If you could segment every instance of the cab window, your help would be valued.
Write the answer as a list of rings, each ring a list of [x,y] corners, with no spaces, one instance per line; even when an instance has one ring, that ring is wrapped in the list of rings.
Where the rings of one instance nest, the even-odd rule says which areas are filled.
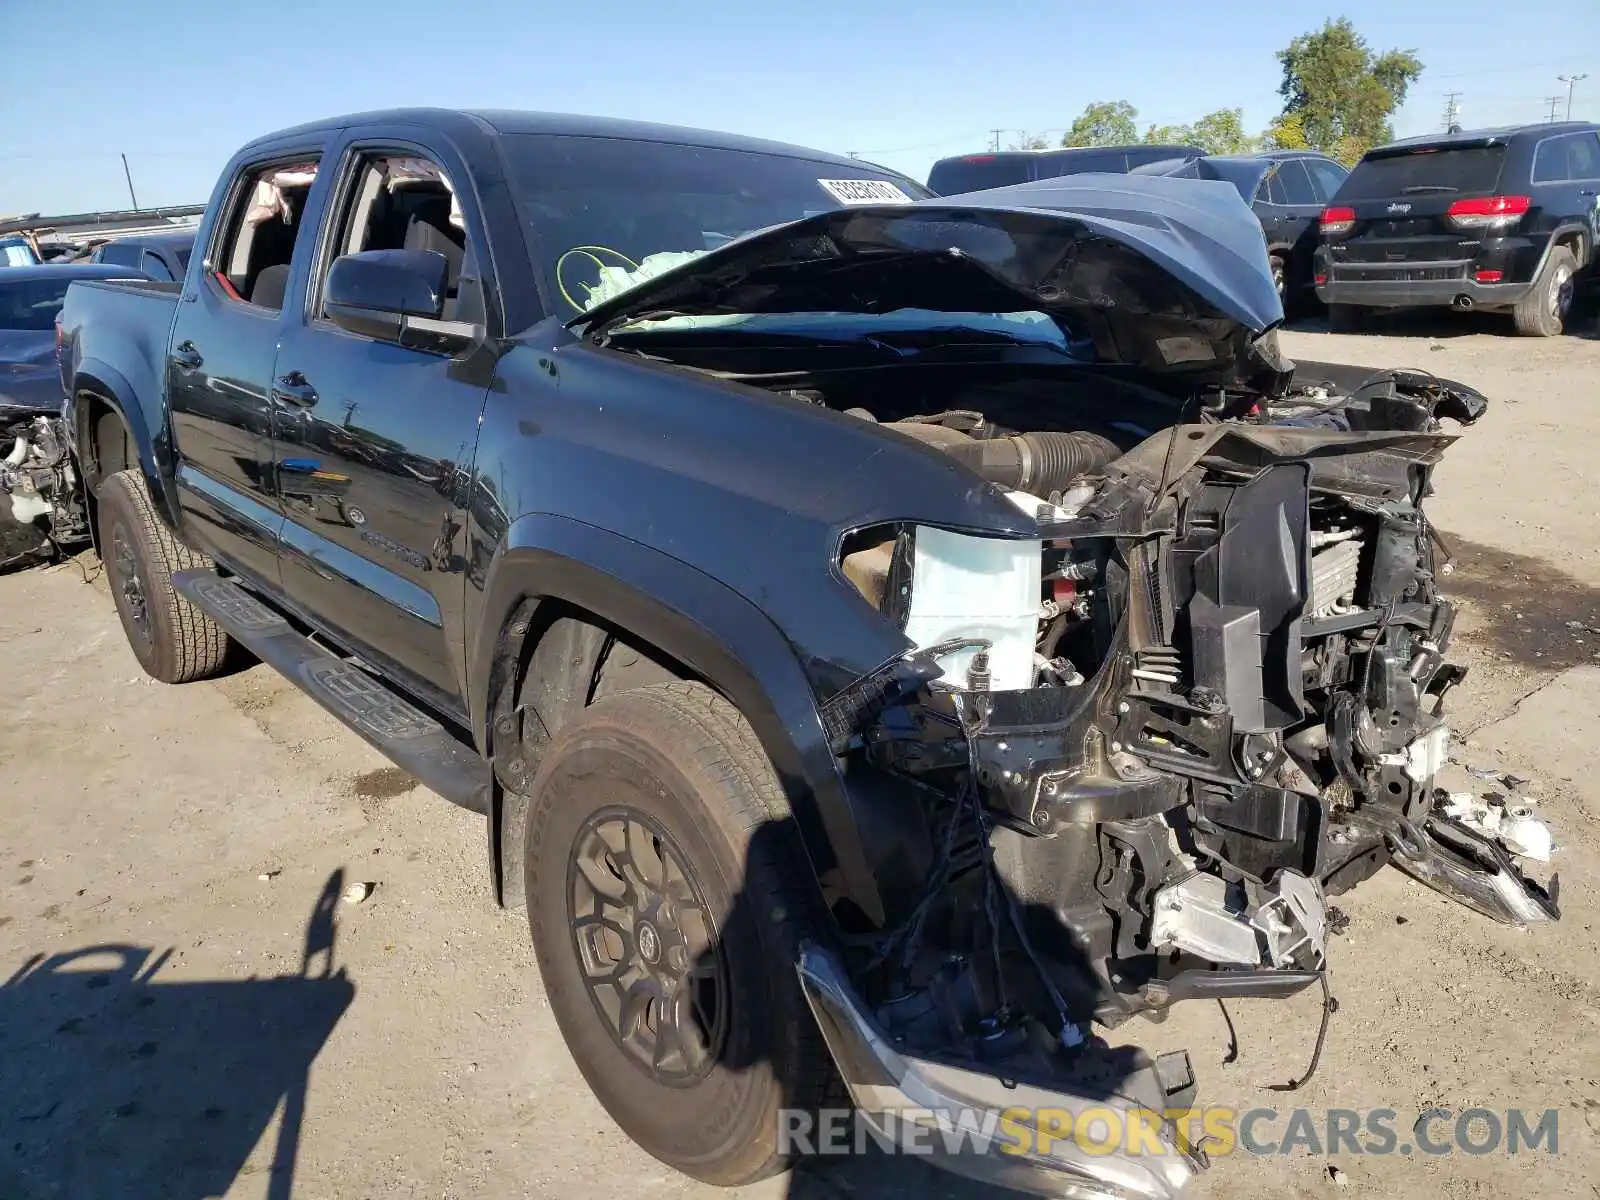
[[[446,294],[443,319],[481,323],[485,316],[478,266],[480,259],[468,236],[465,217],[452,183],[441,167],[427,159],[410,153],[362,153],[354,163],[343,190],[341,207],[330,227],[333,231],[316,286],[316,315],[326,320],[322,297],[323,286],[334,259],[345,255],[377,250],[415,250],[436,253],[446,261]]]
[[[221,223],[209,262],[213,283],[229,299],[272,311],[281,310],[288,284],[293,252],[318,166],[317,158],[307,157],[265,166],[250,171],[236,190],[227,220]]]

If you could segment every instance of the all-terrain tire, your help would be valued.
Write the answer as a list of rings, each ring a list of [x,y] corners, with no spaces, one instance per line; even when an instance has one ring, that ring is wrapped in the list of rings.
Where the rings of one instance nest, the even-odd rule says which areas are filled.
[[[1512,315],[1515,329],[1520,335],[1547,337],[1559,335],[1563,332],[1566,315],[1572,300],[1573,279],[1577,265],[1572,251],[1564,246],[1556,246],[1550,251],[1539,277],[1514,308]]]
[[[207,678],[219,671],[230,649],[230,639],[216,623],[186,601],[172,586],[171,577],[177,571],[212,568],[210,560],[180,544],[155,512],[145,480],[137,470],[124,470],[105,478],[98,491],[100,544],[107,578],[128,643],[145,671],[162,682],[176,684]]]
[[[714,1185],[737,1186],[777,1173],[792,1159],[780,1136],[780,1109],[812,1111],[839,1098],[836,1074],[798,983],[795,965],[803,941],[818,937],[826,917],[777,777],[754,732],[738,711],[703,685],[671,681],[602,698],[562,727],[545,751],[532,790],[525,855],[527,909],[536,957],[556,1021],[587,1083],[618,1125],[648,1153],[687,1175]],[[698,952],[692,960],[716,971],[726,1024],[712,1020],[699,1077],[665,1080],[653,1054],[625,1044],[624,1024],[608,1020],[606,972],[622,980],[654,966],[649,951],[666,941],[642,918],[630,930],[621,927],[636,914],[594,899],[595,860],[582,849],[617,840],[619,821],[626,833],[626,853],[601,855],[620,906],[649,892],[632,880],[652,873],[633,864],[635,840],[679,866],[700,901],[715,953]],[[620,968],[589,942],[580,950],[580,930],[606,941]],[[602,929],[591,910],[610,913]],[[658,1032],[667,1008],[656,1006]]]

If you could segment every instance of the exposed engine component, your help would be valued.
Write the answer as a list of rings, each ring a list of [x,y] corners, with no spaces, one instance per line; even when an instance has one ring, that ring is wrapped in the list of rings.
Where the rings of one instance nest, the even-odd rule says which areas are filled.
[[[1151,939],[1156,949],[1176,949],[1217,962],[1252,966],[1321,968],[1325,953],[1327,914],[1321,890],[1314,881],[1292,870],[1283,870],[1269,887],[1246,881],[1230,883],[1217,876],[1197,873],[1161,889],[1155,895]]]
[[[0,431],[0,439],[9,439],[9,449],[0,460],[0,492],[5,493],[6,503],[0,507],[0,566],[44,549],[87,538],[87,523],[78,491],[78,480],[67,448],[63,424],[58,418],[36,416],[15,422]]]
[[[1323,532],[1314,532],[1311,537],[1312,554],[1312,601],[1310,607],[1312,617],[1323,617],[1355,610],[1363,543],[1356,529]]]
[[[1120,447],[1108,439],[1090,431],[1034,432],[992,437],[974,437],[932,419],[925,421],[899,421],[886,426],[934,445],[973,470],[978,475],[1008,489],[1043,496],[1064,491],[1075,477],[1098,470],[1121,455]]]

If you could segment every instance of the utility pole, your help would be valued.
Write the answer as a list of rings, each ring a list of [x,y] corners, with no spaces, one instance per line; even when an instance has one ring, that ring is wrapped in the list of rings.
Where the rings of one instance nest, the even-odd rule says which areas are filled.
[[[1545,102],[1549,105],[1549,110],[1547,116],[1547,123],[1553,123],[1556,119],[1557,110],[1563,97],[1558,96],[1547,97]]]
[[[1463,94],[1457,90],[1446,94],[1446,101],[1443,126],[1448,133],[1455,124],[1460,113],[1460,107],[1456,100]]]
[[[1001,144],[1001,137],[1004,130],[997,128],[991,130],[991,143],[990,148],[991,152],[999,153]]]
[[[1576,83],[1587,78],[1586,73],[1576,73],[1569,75],[1559,75],[1558,80],[1567,84],[1566,111],[1566,119],[1570,121],[1572,117],[1572,103],[1573,91]]]
[[[137,211],[139,207],[131,178],[131,173],[125,152],[120,155],[124,169],[126,181],[128,186],[133,209]]]

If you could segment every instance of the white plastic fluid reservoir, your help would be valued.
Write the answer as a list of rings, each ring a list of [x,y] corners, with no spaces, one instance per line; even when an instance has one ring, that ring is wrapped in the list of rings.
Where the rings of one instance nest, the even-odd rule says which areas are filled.
[[[915,532],[911,601],[905,634],[920,648],[960,637],[988,639],[992,691],[1030,688],[1034,680],[1041,591],[1042,549],[1041,541],[983,538],[918,526]],[[964,650],[940,658],[946,681],[963,688],[975,650]]]

